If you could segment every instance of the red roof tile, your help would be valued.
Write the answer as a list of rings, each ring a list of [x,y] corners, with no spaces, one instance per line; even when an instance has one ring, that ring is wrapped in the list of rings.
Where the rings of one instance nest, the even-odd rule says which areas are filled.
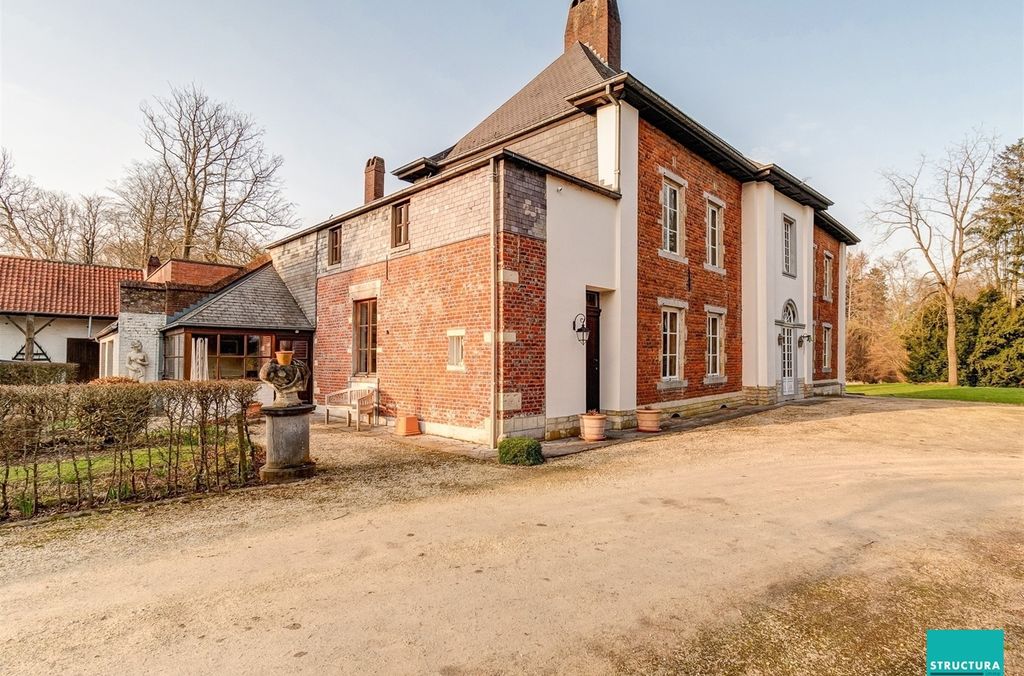
[[[122,280],[141,280],[143,276],[139,269],[109,267],[0,256],[0,312],[48,315],[115,317],[119,314],[119,285]]]

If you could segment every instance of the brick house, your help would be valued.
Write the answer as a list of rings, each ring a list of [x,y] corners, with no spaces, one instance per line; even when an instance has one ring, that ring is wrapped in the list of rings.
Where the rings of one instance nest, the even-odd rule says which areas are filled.
[[[777,401],[844,392],[846,248],[860,240],[826,212],[832,202],[782,169],[752,161],[621,68],[621,23],[616,0],[574,0],[569,10],[563,55],[448,150],[410,162],[393,173],[411,185],[385,196],[383,159],[373,157],[366,165],[365,204],[271,245],[273,265],[307,317],[315,318],[314,395],[320,403],[329,393],[364,384],[377,388],[383,416],[418,415],[426,432],[492,444],[503,436],[561,437],[577,432],[579,414],[596,408],[608,414],[613,427],[633,426],[637,408],[654,407],[669,415],[694,413],[749,402]]]

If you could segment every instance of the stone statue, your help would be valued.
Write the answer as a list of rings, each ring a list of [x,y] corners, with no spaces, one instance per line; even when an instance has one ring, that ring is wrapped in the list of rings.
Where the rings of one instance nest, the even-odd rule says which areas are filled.
[[[270,361],[261,368],[259,375],[260,380],[275,388],[275,400],[270,408],[284,408],[302,405],[298,394],[305,391],[309,375],[309,368],[302,361],[294,361],[288,365],[282,365],[275,361]]]
[[[131,343],[131,349],[126,358],[127,377],[137,382],[145,382],[147,368],[149,364],[148,357],[142,349],[142,345],[141,341],[136,340]]]

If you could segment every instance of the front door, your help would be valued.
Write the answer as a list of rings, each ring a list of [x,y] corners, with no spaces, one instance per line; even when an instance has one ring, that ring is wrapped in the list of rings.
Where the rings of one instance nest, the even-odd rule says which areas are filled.
[[[594,292],[587,292],[587,327],[590,332],[589,338],[586,344],[586,407],[588,411],[595,410],[600,410],[600,318],[601,314],[599,293]]]
[[[99,377],[99,343],[92,339],[78,339],[68,338],[67,343],[67,362],[77,364],[79,369],[76,378],[77,382],[88,382]]]
[[[782,328],[781,367],[782,393],[783,397],[790,397],[795,395],[795,328],[786,326]]]

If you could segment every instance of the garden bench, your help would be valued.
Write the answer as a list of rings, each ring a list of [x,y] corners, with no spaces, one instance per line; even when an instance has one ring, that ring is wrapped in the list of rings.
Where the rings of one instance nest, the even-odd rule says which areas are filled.
[[[356,426],[356,431],[360,431],[361,416],[366,415],[368,424],[373,428],[377,410],[376,402],[377,392],[374,388],[362,387],[352,388],[329,394],[324,398],[325,424],[329,424],[332,414],[345,414],[347,421],[347,425],[351,427],[353,415],[355,416]]]

